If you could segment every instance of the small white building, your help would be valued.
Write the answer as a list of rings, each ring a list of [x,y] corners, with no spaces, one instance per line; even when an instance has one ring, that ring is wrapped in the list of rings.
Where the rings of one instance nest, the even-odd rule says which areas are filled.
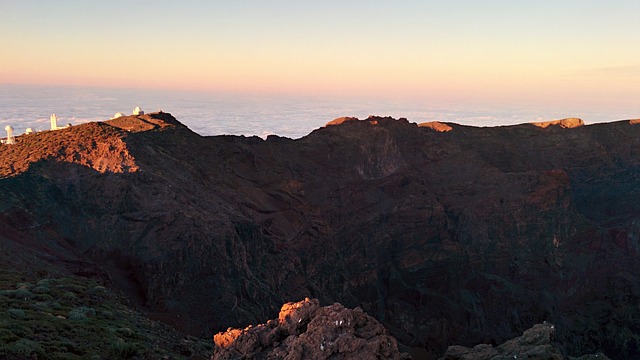
[[[144,113],[144,112],[139,106],[137,107],[133,110],[133,115],[143,115]]]
[[[57,121],[57,115],[55,114],[51,114],[50,119],[51,130],[55,130],[64,129],[72,126],[70,125],[72,124],[65,125],[67,126],[58,126]]]
[[[36,132],[32,129],[34,128],[30,128],[30,127],[26,129],[25,134],[30,135],[28,134],[33,134]]]
[[[126,115],[122,114],[124,113],[118,112],[111,118],[114,119],[121,117]]]
[[[13,129],[11,125],[7,125],[5,128],[5,129],[7,132],[7,138],[5,142],[5,144],[9,145],[11,144],[15,144],[15,137],[13,134]]]
[[[57,120],[57,115],[55,114],[51,114],[50,119],[50,126],[51,130],[56,130],[58,129]]]

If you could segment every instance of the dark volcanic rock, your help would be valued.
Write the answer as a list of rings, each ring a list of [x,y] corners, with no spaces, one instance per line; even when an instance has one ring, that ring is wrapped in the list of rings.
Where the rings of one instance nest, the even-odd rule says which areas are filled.
[[[555,326],[549,323],[545,322],[542,324],[536,324],[533,328],[527,330],[519,337],[508,341],[494,348],[492,345],[484,344],[478,345],[472,348],[467,348],[460,346],[450,346],[441,360],[482,360],[515,359],[537,359],[560,360],[565,359],[561,351],[552,342],[555,335]],[[601,353],[590,355],[585,355],[578,358],[573,357],[569,357],[569,359],[581,360],[594,359],[606,360],[610,359]]]
[[[634,359],[640,350],[640,201],[640,126],[628,121],[575,127],[526,125],[492,128],[478,128],[449,124],[447,133],[392,118],[372,117],[322,128],[301,139],[223,136],[202,137],[192,132],[168,114],[160,113],[76,126],[64,130],[17,137],[17,145],[0,147],[0,247],[26,249],[24,254],[45,254],[51,266],[62,263],[71,271],[86,272],[107,278],[155,316],[193,334],[207,334],[269,318],[287,299],[314,297],[325,303],[339,302],[350,308],[359,307],[379,320],[400,343],[441,356],[449,345],[499,344],[520,334],[532,324],[547,320],[564,330],[555,335],[567,355],[602,352],[613,358]]]
[[[248,327],[244,329],[229,329],[214,336],[215,349],[211,360],[220,360],[245,358],[258,359],[402,359],[409,359],[408,355],[399,353],[396,340],[390,336],[381,324],[358,308],[350,310],[337,303],[330,306],[320,307],[317,299],[306,299],[296,303],[287,303],[282,307],[277,320],[271,320],[264,324]]]

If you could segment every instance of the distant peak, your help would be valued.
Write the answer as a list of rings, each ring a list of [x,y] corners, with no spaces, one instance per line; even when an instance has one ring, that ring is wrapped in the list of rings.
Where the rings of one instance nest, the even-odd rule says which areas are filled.
[[[162,112],[136,115],[114,117],[110,120],[104,122],[110,125],[130,132],[142,132],[151,130],[167,128],[167,127],[184,126],[174,118],[171,114]]]
[[[339,125],[346,123],[356,122],[357,123],[372,125],[385,124],[405,123],[408,124],[408,120],[405,118],[400,118],[396,119],[390,116],[384,116],[370,115],[366,119],[362,120],[355,117],[340,117],[333,120],[327,123],[326,126]]]
[[[545,128],[552,126],[558,126],[562,128],[574,128],[579,127],[584,125],[583,119],[577,118],[565,118],[565,119],[549,121],[545,122],[532,122],[531,124],[538,127]]]
[[[350,121],[358,121],[360,120],[356,117],[339,117],[327,123],[326,122],[326,126],[337,125]]]

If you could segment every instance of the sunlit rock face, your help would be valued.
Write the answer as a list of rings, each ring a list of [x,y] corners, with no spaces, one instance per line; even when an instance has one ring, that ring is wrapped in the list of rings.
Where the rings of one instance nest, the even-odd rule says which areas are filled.
[[[109,172],[114,173],[135,172],[139,169],[124,140],[125,134],[117,129],[102,123],[91,123],[82,126],[66,128],[65,130],[43,132],[29,136],[20,136],[14,140],[18,146],[3,149],[2,158],[0,162],[0,178],[15,176],[27,172],[30,167],[49,162],[57,164],[49,169],[52,177],[62,176],[69,168],[62,163],[79,165],[93,170],[99,173]]]
[[[283,359],[287,358],[304,359],[409,359],[408,354],[402,354],[398,351],[397,342],[378,321],[364,313],[361,309],[348,309],[337,303],[326,307],[320,307],[318,299],[307,299],[296,303],[287,303],[282,307],[277,320],[270,320],[265,324],[238,329],[229,329],[214,336],[215,349],[211,360],[247,358],[264,359]]]
[[[417,126],[421,127],[425,127],[440,132],[447,132],[452,130],[454,129],[450,126],[446,124],[441,122],[433,121],[434,122],[429,122],[421,123]]]
[[[640,218],[640,128],[628,121],[566,128],[559,126],[538,127],[527,125],[482,129],[448,123],[452,130],[441,132],[403,120],[376,117],[324,127],[300,139],[223,136],[202,138],[165,113],[153,113],[75,126],[69,129],[16,138],[16,146],[0,146],[0,243],[18,242],[27,249],[16,256],[48,253],[42,260],[55,266],[82,267],[82,272],[107,278],[137,303],[184,332],[209,336],[230,327],[242,328],[274,317],[281,305],[291,299],[316,298],[324,305],[339,302],[348,308],[359,307],[383,324],[398,342],[437,359],[452,345],[499,344],[546,320],[557,326],[556,340],[570,356],[601,351],[613,358],[629,358],[638,351]]]
[[[326,126],[339,125],[345,122],[350,121],[359,121],[359,119],[355,117],[339,117],[327,123]]]
[[[546,128],[550,126],[558,126],[562,128],[574,128],[585,125],[584,124],[583,120],[578,118],[565,118],[567,119],[556,120],[544,122],[533,122],[532,124],[537,127]]]

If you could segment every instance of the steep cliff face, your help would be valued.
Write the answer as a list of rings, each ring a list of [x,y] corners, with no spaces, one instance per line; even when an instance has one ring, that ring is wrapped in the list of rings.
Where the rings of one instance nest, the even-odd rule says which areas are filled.
[[[447,131],[389,118],[350,119],[319,129],[298,141],[272,136],[267,139],[230,136],[202,137],[188,130],[168,114],[160,113],[79,126],[49,134],[20,137],[17,146],[0,146],[0,229],[0,244],[17,243],[32,252],[65,259],[65,264],[90,264],[158,317],[188,332],[204,334],[273,317],[282,302],[312,296],[324,303],[339,302],[350,308],[358,306],[381,321],[403,345],[426,348],[438,357],[451,344],[499,343],[546,319],[567,331],[556,335],[568,354],[602,351],[614,358],[629,358],[640,349],[640,279],[639,242],[640,232],[640,127],[627,121],[571,128],[528,125],[494,128],[475,128],[446,123]]]

